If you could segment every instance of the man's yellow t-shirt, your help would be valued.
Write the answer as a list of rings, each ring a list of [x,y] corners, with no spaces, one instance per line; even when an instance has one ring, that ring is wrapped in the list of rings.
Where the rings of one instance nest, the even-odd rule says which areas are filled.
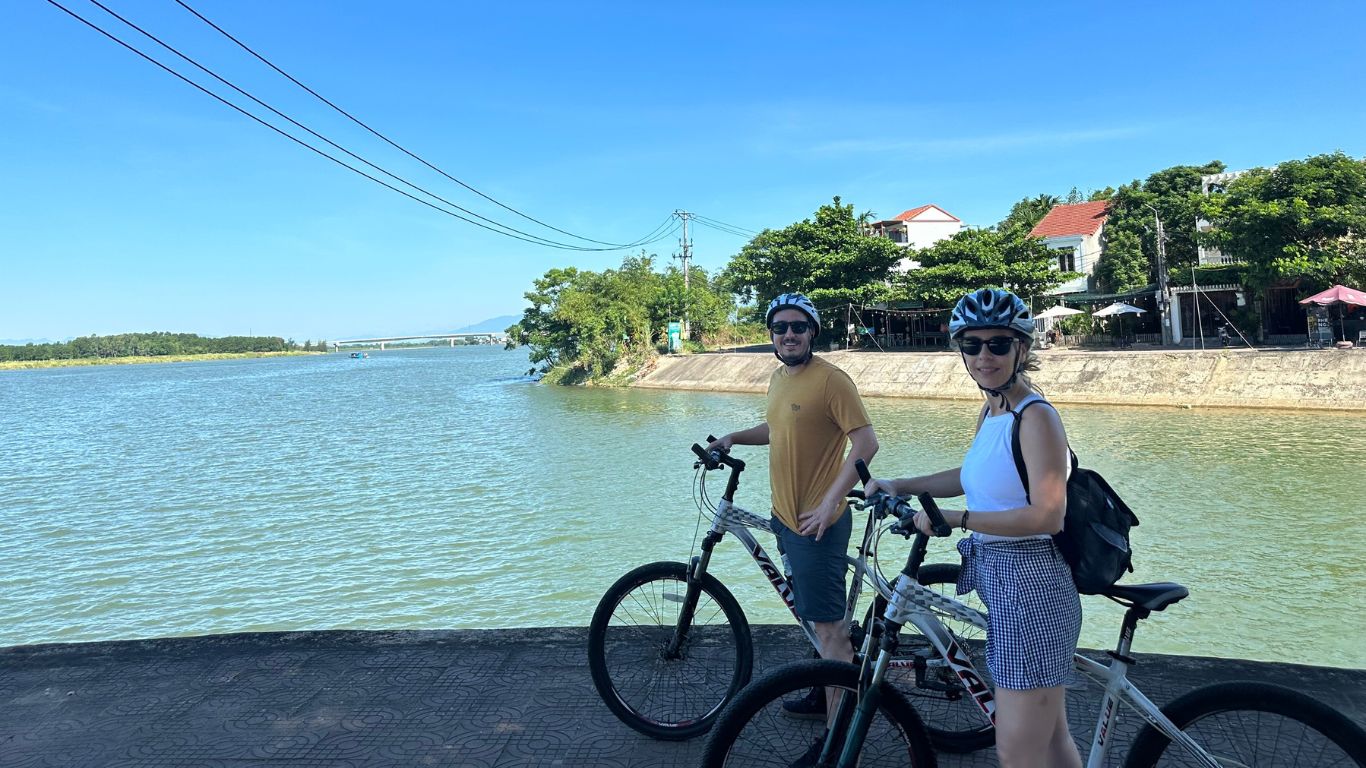
[[[848,433],[872,423],[855,386],[845,371],[819,357],[813,358],[793,376],[786,365],[777,369],[770,379],[766,422],[769,428],[771,493],[774,515],[791,530],[798,530],[797,514],[817,506],[837,476],[844,459]]]

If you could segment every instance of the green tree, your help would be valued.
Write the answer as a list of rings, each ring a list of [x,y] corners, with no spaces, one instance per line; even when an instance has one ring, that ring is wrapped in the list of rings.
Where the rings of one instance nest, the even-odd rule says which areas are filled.
[[[567,382],[608,377],[622,360],[643,359],[662,336],[669,321],[682,319],[685,303],[695,336],[715,331],[726,320],[732,304],[715,289],[705,270],[693,266],[685,294],[681,270],[672,266],[662,274],[654,270],[655,256],[643,253],[625,258],[620,268],[599,273],[572,268],[552,269],[533,283],[533,291],[524,294],[531,306],[525,309],[521,320],[507,329],[508,347],[529,346],[531,362],[544,374],[560,368],[560,380]]]
[[[1115,190],[1108,199],[1110,204],[1103,234],[1104,250],[1096,268],[1097,282],[1102,291],[1119,292],[1141,288],[1156,281],[1157,257],[1155,215],[1162,219],[1165,236],[1166,265],[1168,269],[1187,269],[1198,260],[1194,223],[1199,216],[1201,201],[1201,176],[1221,172],[1226,168],[1222,162],[1213,161],[1201,166],[1174,166],[1155,173],[1142,182],[1136,180]]]
[[[997,224],[996,229],[1003,232],[1008,230],[1017,229],[1027,233],[1055,206],[1061,201],[1055,196],[1046,194],[1042,194],[1032,198],[1025,198],[1014,204],[1006,218]]]
[[[1004,287],[1027,299],[1040,295],[1070,279],[1077,277],[1075,273],[1057,272],[1055,254],[1019,226],[1005,231],[984,229],[963,231],[926,249],[918,251],[915,257],[923,267],[898,277],[897,285],[907,299],[923,301],[929,306],[950,307],[964,294],[983,287]]]
[[[886,283],[893,267],[906,253],[889,239],[868,236],[863,233],[852,204],[846,206],[837,195],[831,204],[821,206],[813,217],[793,224],[781,230],[765,230],[744,246],[719,275],[719,284],[745,301],[762,303],[785,290],[806,293],[818,306],[855,301],[871,301],[887,296]]]
[[[1255,170],[1234,180],[1225,193],[1212,195],[1202,201],[1205,217],[1216,225],[1204,238],[1227,254],[1246,262],[1246,280],[1253,289],[1263,289],[1276,282],[1295,279],[1304,280],[1309,291],[1328,287],[1335,283],[1366,284],[1366,160],[1356,160],[1340,152],[1282,163],[1273,170]]]

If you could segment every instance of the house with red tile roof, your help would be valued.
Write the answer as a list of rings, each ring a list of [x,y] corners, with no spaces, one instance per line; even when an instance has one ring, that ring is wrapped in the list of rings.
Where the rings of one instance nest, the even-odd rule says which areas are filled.
[[[892,219],[875,222],[869,225],[869,235],[889,238],[899,246],[911,249],[920,249],[929,247],[958,233],[962,227],[961,220],[936,205],[928,204],[905,211]],[[904,258],[895,267],[902,273],[919,267],[919,263],[909,258]]]
[[[1031,231],[1029,236],[1042,239],[1045,245],[1057,252],[1057,266],[1060,271],[1079,272],[1082,276],[1056,287],[1051,293],[1058,294],[1085,292],[1090,290],[1095,267],[1103,250],[1102,238],[1109,205],[1105,200],[1067,205],[1055,205]]]

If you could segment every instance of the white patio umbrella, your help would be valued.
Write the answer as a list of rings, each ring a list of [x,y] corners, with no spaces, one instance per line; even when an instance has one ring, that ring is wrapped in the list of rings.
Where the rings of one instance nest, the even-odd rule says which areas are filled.
[[[1116,302],[1098,311],[1093,314],[1094,317],[1103,317],[1133,313],[1136,314],[1143,314],[1145,310],[1129,304],[1121,302]]]
[[[1116,302],[1093,313],[1093,317],[1098,317],[1121,316],[1125,314],[1144,314],[1145,310],[1123,302]],[[1120,322],[1120,330],[1121,346],[1124,346],[1123,337],[1122,319]]]
[[[1082,311],[1077,309],[1071,308],[1061,305],[1057,305],[1041,312],[1035,316],[1038,319],[1043,319],[1058,318],[1082,313]]]

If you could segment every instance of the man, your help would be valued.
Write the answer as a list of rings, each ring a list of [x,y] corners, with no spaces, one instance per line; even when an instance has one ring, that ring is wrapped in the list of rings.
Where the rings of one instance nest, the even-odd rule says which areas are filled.
[[[858,458],[870,463],[879,446],[866,409],[852,380],[841,369],[813,355],[812,347],[821,330],[818,310],[804,295],[784,292],[772,301],[765,316],[777,357],[783,364],[770,377],[766,420],[757,426],[725,435],[707,447],[728,450],[734,445],[769,445],[773,528],[792,569],[797,615],[813,624],[823,658],[852,661],[853,655],[845,613],[846,556],[853,523],[845,497],[859,480],[854,465]],[[829,709],[824,697],[818,695],[783,705],[792,713],[820,717]],[[851,446],[846,457],[846,440]]]

